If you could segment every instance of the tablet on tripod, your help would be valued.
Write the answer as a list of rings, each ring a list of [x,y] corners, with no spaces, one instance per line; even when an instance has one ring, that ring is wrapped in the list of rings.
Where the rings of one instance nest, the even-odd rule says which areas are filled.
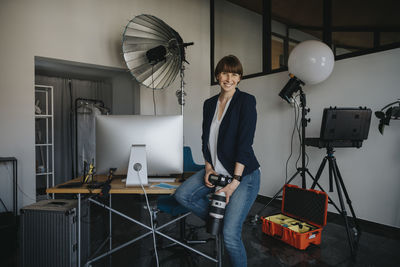
[[[333,185],[335,181],[340,207],[340,208],[329,198],[330,203],[336,208],[338,212],[343,217],[349,244],[350,248],[351,254],[354,255],[360,235],[361,231],[355,212],[337,163],[334,153],[334,148],[343,147],[354,147],[361,148],[362,142],[368,138],[371,118],[371,109],[363,108],[331,108],[324,108],[321,127],[320,138],[306,138],[306,145],[315,146],[321,148],[326,148],[327,154],[322,161],[311,187],[312,190],[317,186],[323,191],[322,187],[318,184],[327,162],[329,176],[329,192],[333,192]],[[347,216],[345,200],[350,210],[352,216]]]
[[[305,142],[307,146],[312,146],[321,148],[330,146],[331,147],[355,147],[359,148],[362,146],[362,142],[368,138],[372,111],[367,108],[343,108],[332,107],[328,108],[325,108],[323,112],[323,116],[321,125],[320,138],[306,138]]]
[[[320,139],[328,141],[343,140],[356,141],[367,140],[370,126],[371,116],[371,109],[363,108],[330,108],[325,108],[323,112],[323,117],[321,126]]]

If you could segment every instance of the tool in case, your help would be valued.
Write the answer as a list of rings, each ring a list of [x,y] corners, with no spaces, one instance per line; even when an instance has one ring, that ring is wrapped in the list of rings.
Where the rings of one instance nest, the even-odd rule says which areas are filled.
[[[328,195],[324,192],[311,189],[304,189],[294,185],[286,184],[283,189],[282,212],[283,213],[266,217],[261,217],[263,222],[262,227],[262,231],[267,234],[301,250],[305,249],[311,244],[319,245],[321,242],[321,233],[324,225],[326,225],[327,215]]]

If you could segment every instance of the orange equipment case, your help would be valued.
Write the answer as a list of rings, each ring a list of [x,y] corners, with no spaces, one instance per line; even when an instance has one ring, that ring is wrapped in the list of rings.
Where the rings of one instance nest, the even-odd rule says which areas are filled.
[[[263,222],[262,229],[264,233],[273,237],[279,239],[288,244],[302,250],[306,249],[310,244],[320,245],[321,241],[321,233],[323,228],[326,224],[327,218],[328,195],[324,192],[311,189],[302,189],[295,185],[286,184],[283,189],[282,214],[265,217],[261,217]]]

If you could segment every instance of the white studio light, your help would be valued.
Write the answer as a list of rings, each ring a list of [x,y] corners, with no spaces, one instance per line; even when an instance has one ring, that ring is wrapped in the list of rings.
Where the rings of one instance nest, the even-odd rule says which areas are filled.
[[[309,85],[320,83],[329,77],[333,70],[334,64],[334,56],[332,50],[324,43],[320,41],[312,40],[308,40],[300,43],[294,48],[289,56],[288,62],[288,66],[289,72],[306,84]]]
[[[308,40],[300,43],[294,48],[289,56],[288,63],[288,67],[290,79],[282,90],[280,91],[279,96],[281,97],[289,103],[291,103],[293,94],[299,90],[301,86],[317,84],[327,79],[333,71],[334,63],[334,56],[332,50],[327,45],[320,41],[312,40]]]

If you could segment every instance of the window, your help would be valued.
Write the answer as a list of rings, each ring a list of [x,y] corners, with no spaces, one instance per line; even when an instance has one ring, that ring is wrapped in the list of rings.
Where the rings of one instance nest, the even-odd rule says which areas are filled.
[[[213,62],[215,67],[221,58],[227,55],[232,54],[239,58],[243,66],[244,76],[251,74],[263,72],[263,66],[262,27],[262,14],[258,13],[254,11],[225,0],[214,0],[214,10],[215,14],[214,21],[214,57]],[[257,0],[258,4],[262,4],[262,0]],[[212,74],[212,82],[216,82]]]
[[[345,58],[358,55],[392,48],[399,47],[400,37],[400,21],[398,18],[398,10],[400,6],[399,1],[391,0],[372,1],[352,0],[330,0],[331,4],[331,9],[332,19],[331,23],[332,27],[332,46],[338,59]]]
[[[374,46],[374,34],[370,32],[332,32],[332,41],[333,45],[332,45],[335,56],[346,54],[373,48]]]
[[[289,54],[296,44],[309,39],[321,40],[331,47],[336,60],[400,47],[400,21],[397,14],[400,7],[400,1],[394,0],[367,1],[359,0],[311,0],[303,1],[281,0],[210,0],[211,16],[211,84],[216,84],[213,74],[214,67],[221,57],[230,54],[238,56],[244,67],[244,79],[286,70]]]

